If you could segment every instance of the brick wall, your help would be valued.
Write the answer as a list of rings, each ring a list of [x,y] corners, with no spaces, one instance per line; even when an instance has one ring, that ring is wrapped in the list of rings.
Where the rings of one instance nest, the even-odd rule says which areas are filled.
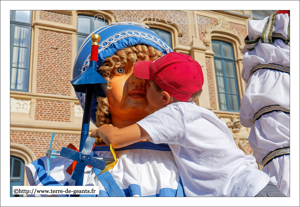
[[[48,100],[36,100],[35,117],[36,120],[52,121],[63,122],[70,122],[71,120],[71,103],[69,102],[54,101]]]
[[[34,42],[38,47],[37,51],[33,51],[35,56],[37,53],[37,66],[36,77],[32,77],[36,80],[36,86],[33,86],[37,93],[64,96],[71,96],[71,92],[74,90],[70,83],[72,79],[72,34],[40,28],[38,36],[38,42]],[[176,23],[184,36],[178,38],[179,44],[189,46],[189,32],[187,23],[195,23],[193,22],[187,22],[187,13],[182,11],[161,11],[157,10],[153,11],[142,11],[116,10],[115,13],[119,21],[135,21],[147,19],[150,21],[156,21],[155,17],[160,20],[165,20],[165,23]],[[42,100],[36,98],[34,118],[36,120],[54,122],[71,122],[71,103],[62,101]],[[51,133],[11,131],[11,143],[17,143],[25,146],[32,150],[37,158],[44,156],[49,146],[51,137]],[[59,150],[63,147],[66,147],[69,143],[73,143],[78,149],[79,143],[80,135],[70,134],[60,134],[56,134],[53,142],[52,149]],[[49,11],[40,11],[39,19],[51,22],[72,25],[72,16]],[[207,58],[206,63],[209,81],[208,80],[211,106],[215,109],[217,108],[212,72],[212,58]],[[203,42],[204,35],[202,31],[203,26],[214,24],[217,19],[205,17],[197,15],[197,20],[200,38]],[[246,27],[241,25],[231,24],[231,28],[245,37]]]
[[[39,32],[38,44],[38,48],[37,71],[36,82],[37,80],[36,91],[37,93],[50,94],[70,96],[72,87],[70,83],[71,79],[72,63],[72,45],[71,34],[67,34],[65,33],[48,30],[40,29]]]
[[[72,23],[72,16],[70,15],[64,14],[48,11],[40,11],[40,17],[39,17],[40,19],[54,22],[67,24],[71,25]]]
[[[234,24],[236,23],[230,23],[230,28],[231,30],[235,30],[242,40],[244,40],[246,38],[247,34],[246,26],[244,25]]]
[[[27,132],[13,131],[11,131],[10,135],[10,142],[13,143],[17,143],[25,146],[32,150],[36,157],[39,158],[45,156],[50,144],[52,133]],[[78,148],[79,146],[80,135],[62,134],[57,133],[54,137],[51,149],[56,150],[61,150],[62,147],[67,147],[69,143],[71,143],[76,147]]]
[[[178,37],[179,44],[184,45],[189,45],[189,37],[188,22],[187,13],[182,11],[162,10],[124,10],[113,10],[114,14],[120,22],[138,22],[143,21],[162,22],[166,24],[168,24],[175,23],[179,28],[180,32],[182,32],[182,37]]]
[[[198,30],[199,38],[202,42],[203,41],[205,36],[202,31],[203,31],[204,28],[209,25],[213,25],[216,21],[216,19],[215,18],[211,18],[198,15],[197,14],[197,18]],[[206,46],[207,48],[209,47],[207,46]]]

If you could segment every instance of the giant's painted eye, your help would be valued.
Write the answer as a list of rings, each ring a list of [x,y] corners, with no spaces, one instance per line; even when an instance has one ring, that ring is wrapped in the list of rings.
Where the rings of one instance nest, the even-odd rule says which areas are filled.
[[[124,72],[126,71],[122,68],[121,67],[117,68],[117,73],[122,74],[126,73]]]

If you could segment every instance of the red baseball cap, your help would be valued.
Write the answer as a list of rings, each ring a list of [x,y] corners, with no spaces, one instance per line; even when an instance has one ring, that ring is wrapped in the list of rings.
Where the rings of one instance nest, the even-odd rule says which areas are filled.
[[[181,54],[182,53],[171,52],[153,61],[139,61],[135,63],[133,70],[135,76],[141,79],[146,79],[153,80],[162,90],[167,91],[170,95],[178,100],[186,102],[192,97],[192,95],[201,89],[204,81],[202,69],[199,63],[191,58],[189,55]]]

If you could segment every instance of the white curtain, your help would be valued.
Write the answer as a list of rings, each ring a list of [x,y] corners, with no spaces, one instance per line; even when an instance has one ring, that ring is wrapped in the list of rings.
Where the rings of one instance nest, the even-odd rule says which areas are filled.
[[[15,26],[14,28],[14,32],[12,52],[12,61],[11,82],[11,89],[23,90],[27,89],[28,83],[29,60],[29,51],[30,33],[30,29],[26,27],[19,26]]]

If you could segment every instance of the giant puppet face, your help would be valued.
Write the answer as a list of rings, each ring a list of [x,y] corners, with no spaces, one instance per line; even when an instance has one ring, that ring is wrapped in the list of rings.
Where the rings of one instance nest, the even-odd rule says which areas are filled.
[[[125,48],[118,51],[113,56],[106,58],[104,64],[99,68],[100,72],[108,82],[107,94],[108,108],[109,113],[110,113],[111,121],[114,126],[121,127],[127,126],[140,120],[149,114],[146,110],[148,103],[146,96],[146,87],[149,81],[136,78],[133,73],[133,67],[136,62],[141,60],[148,61],[152,61],[163,55],[162,53],[150,46],[142,45],[137,45],[129,48]],[[108,114],[104,115],[101,111],[105,104],[104,103],[103,98],[98,98],[99,105],[97,113],[97,125],[102,125],[101,120]]]
[[[132,72],[133,67],[136,62],[141,60],[148,61],[154,60],[165,54],[172,52],[171,48],[154,33],[143,27],[145,26],[138,23],[120,23],[118,24],[105,26],[94,31],[93,34],[99,34],[101,38],[98,51],[98,64],[97,62],[98,71],[107,81],[107,98],[97,97],[93,96],[91,118],[98,128],[103,124],[112,124],[119,127],[130,125],[138,121],[148,115],[145,109],[147,105],[146,92],[146,82],[135,77]],[[91,44],[90,35],[82,44],[78,52],[74,67],[73,79],[84,73],[89,66]],[[76,93],[82,108],[85,104],[85,95],[82,93]]]

